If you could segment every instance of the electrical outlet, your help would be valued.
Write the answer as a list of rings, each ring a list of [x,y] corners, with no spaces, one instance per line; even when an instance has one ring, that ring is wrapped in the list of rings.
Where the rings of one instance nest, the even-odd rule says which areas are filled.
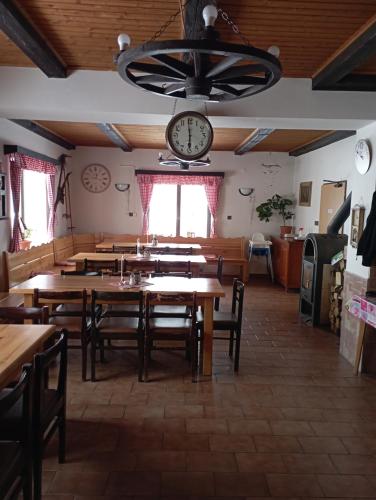
[[[133,217],[134,216],[134,212],[130,212],[128,213],[129,217]]]
[[[319,222],[317,219],[315,222],[314,220],[314,225],[317,226],[319,226]]]
[[[227,218],[227,220],[232,220],[232,215],[228,215]]]

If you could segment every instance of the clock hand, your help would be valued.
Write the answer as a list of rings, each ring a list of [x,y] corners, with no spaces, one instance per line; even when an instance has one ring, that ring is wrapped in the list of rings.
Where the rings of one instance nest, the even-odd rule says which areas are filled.
[[[190,150],[191,146],[191,129],[189,123],[188,125],[188,135],[189,133],[188,147]]]

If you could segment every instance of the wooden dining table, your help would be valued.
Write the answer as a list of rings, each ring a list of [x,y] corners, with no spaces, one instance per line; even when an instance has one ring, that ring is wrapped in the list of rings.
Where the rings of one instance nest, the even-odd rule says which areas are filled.
[[[51,325],[26,325],[0,324],[0,389],[4,388],[8,383],[18,378],[21,372],[21,368],[24,363],[31,362],[34,354],[43,350],[43,346],[46,340],[52,335],[55,330],[55,326]]]
[[[174,265],[190,262],[191,269],[193,276],[198,277],[200,273],[200,265],[206,264],[206,258],[202,255],[181,255],[169,254],[163,255],[155,254],[151,254],[147,256],[134,254],[108,253],[110,252],[102,253],[92,253],[82,252],[74,255],[66,260],[76,263],[77,269],[82,269],[85,259],[96,261],[112,262],[117,259],[120,263],[122,256],[129,263],[134,264],[152,264],[159,260],[160,262],[167,263]]]
[[[215,297],[224,297],[225,293],[222,286],[216,278],[185,278],[167,277],[148,278],[139,285],[126,289],[148,291],[161,294],[182,293],[196,292],[198,303],[204,310],[204,330],[203,353],[203,375],[211,376],[212,370],[213,332],[213,307]],[[9,294],[23,294],[25,308],[31,306],[33,301],[33,293],[35,288],[52,291],[75,291],[86,289],[90,298],[91,290],[108,291],[125,290],[119,284],[119,277],[113,276],[101,276],[38,275],[9,289]]]
[[[195,243],[189,244],[183,243],[161,242],[154,246],[152,243],[146,243],[144,242],[140,244],[142,248],[157,249],[169,248],[172,252],[175,248],[177,251],[182,250],[189,250],[191,247],[194,254],[199,254],[202,248],[200,244]],[[96,252],[107,252],[112,250],[113,246],[126,247],[138,246],[136,241],[131,242],[119,241],[111,242],[113,241],[103,241],[103,242],[96,244]]]

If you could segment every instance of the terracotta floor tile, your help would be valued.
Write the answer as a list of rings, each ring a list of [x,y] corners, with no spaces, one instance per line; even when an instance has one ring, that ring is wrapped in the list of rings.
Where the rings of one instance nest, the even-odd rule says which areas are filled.
[[[244,496],[248,497],[259,496],[268,496],[269,491],[264,474],[253,474],[240,472],[238,473],[215,473],[215,485],[216,495],[219,497],[232,495],[241,497]]]
[[[164,472],[162,475],[162,494],[165,496],[171,496],[175,498],[179,495],[184,495],[191,496],[189,495],[203,496],[205,497],[214,495],[214,481],[213,474],[208,472]]]
[[[98,472],[90,473],[83,472],[77,473],[58,471],[55,476],[48,489],[48,493],[70,494],[77,495],[103,494],[105,489],[108,478],[108,473]]]
[[[86,408],[83,414],[83,418],[122,418],[124,414],[125,410],[125,406],[121,405],[107,405],[103,404],[97,405],[89,404]]]
[[[187,470],[190,471],[224,472],[232,472],[237,471],[237,465],[234,453],[216,452],[187,452]]]
[[[337,437],[346,436],[354,436],[358,435],[358,431],[356,429],[353,425],[349,423],[333,422],[311,422],[311,426],[312,426],[314,430],[316,435],[321,436],[339,436]]]
[[[247,435],[221,435],[211,435],[209,438],[209,443],[211,451],[236,452],[255,452],[256,450],[254,442],[251,436]]]
[[[342,454],[347,452],[342,442],[339,438],[335,437],[299,437],[299,441],[305,453],[331,453],[335,454],[338,453]]]
[[[272,434],[282,436],[307,436],[314,435],[312,428],[307,422],[297,421],[284,421],[280,420],[282,421],[270,422],[272,430]]]
[[[209,451],[209,439],[207,435],[199,434],[193,434],[171,433],[165,433],[163,440],[163,447],[165,450],[186,451]]]
[[[304,474],[331,473],[335,473],[336,469],[333,464],[328,455],[318,454],[306,454],[285,454],[282,456],[283,460],[286,465],[288,472],[294,474]],[[334,455],[331,457],[335,457],[338,455]]]
[[[165,418],[178,418],[176,417],[184,418],[196,418],[204,416],[204,409],[203,405],[180,405],[176,406],[172,405],[165,405]]]
[[[302,450],[301,446],[298,441],[295,437],[285,436],[255,436],[253,437],[257,451],[261,453],[276,452],[301,452]]]
[[[358,455],[353,454],[349,455],[332,455],[331,459],[338,472],[342,474],[357,474],[376,475],[376,457],[368,455]]]
[[[236,458],[238,466],[240,472],[260,473],[273,472],[280,473],[288,471],[282,459],[281,455],[277,454],[265,453],[236,453]]]
[[[322,421],[326,420],[324,411],[332,411],[330,410],[324,410],[312,408],[282,408],[280,411],[285,419],[295,421],[293,420],[302,421]]]
[[[375,487],[366,477],[358,475],[319,475],[318,478],[319,483],[326,497],[336,497],[340,496],[344,497],[369,498],[375,498]]]
[[[149,495],[158,498],[160,491],[161,480],[160,479],[160,474],[155,472],[142,472],[135,471],[131,472],[112,472],[109,477],[106,489],[106,495],[126,495],[130,496],[135,495]]]
[[[349,453],[356,454],[372,454],[376,453],[376,438],[370,438],[356,437],[358,438],[352,437],[344,437],[340,439]]]
[[[148,471],[185,471],[187,466],[186,453],[182,451],[146,451],[144,452],[136,452],[134,468],[135,470]]]
[[[320,497],[324,496],[317,480],[315,476],[311,474],[267,474],[267,481],[271,494],[275,497],[288,496],[311,497]]]
[[[240,419],[234,419],[228,421],[229,429],[230,434],[240,434],[261,435],[265,435],[271,434],[271,429],[269,424],[266,420]]]
[[[148,432],[157,432],[157,433],[161,432],[185,433],[186,429],[185,420],[180,418],[145,418],[143,422],[143,429]]]
[[[225,419],[214,419],[208,418],[204,419],[194,418],[186,421],[187,431],[188,433],[213,434],[224,434],[228,433],[228,428],[227,423]]]

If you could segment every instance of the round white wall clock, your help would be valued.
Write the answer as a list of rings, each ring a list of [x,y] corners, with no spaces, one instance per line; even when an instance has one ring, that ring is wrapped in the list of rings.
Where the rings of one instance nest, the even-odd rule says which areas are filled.
[[[368,142],[364,139],[360,139],[356,144],[355,149],[355,164],[356,168],[361,175],[366,174],[369,169],[371,162],[371,148]]]
[[[104,165],[98,164],[90,164],[84,168],[81,174],[81,181],[83,185],[89,192],[94,193],[100,193],[105,191],[110,186],[111,180],[111,176],[109,171]]]

